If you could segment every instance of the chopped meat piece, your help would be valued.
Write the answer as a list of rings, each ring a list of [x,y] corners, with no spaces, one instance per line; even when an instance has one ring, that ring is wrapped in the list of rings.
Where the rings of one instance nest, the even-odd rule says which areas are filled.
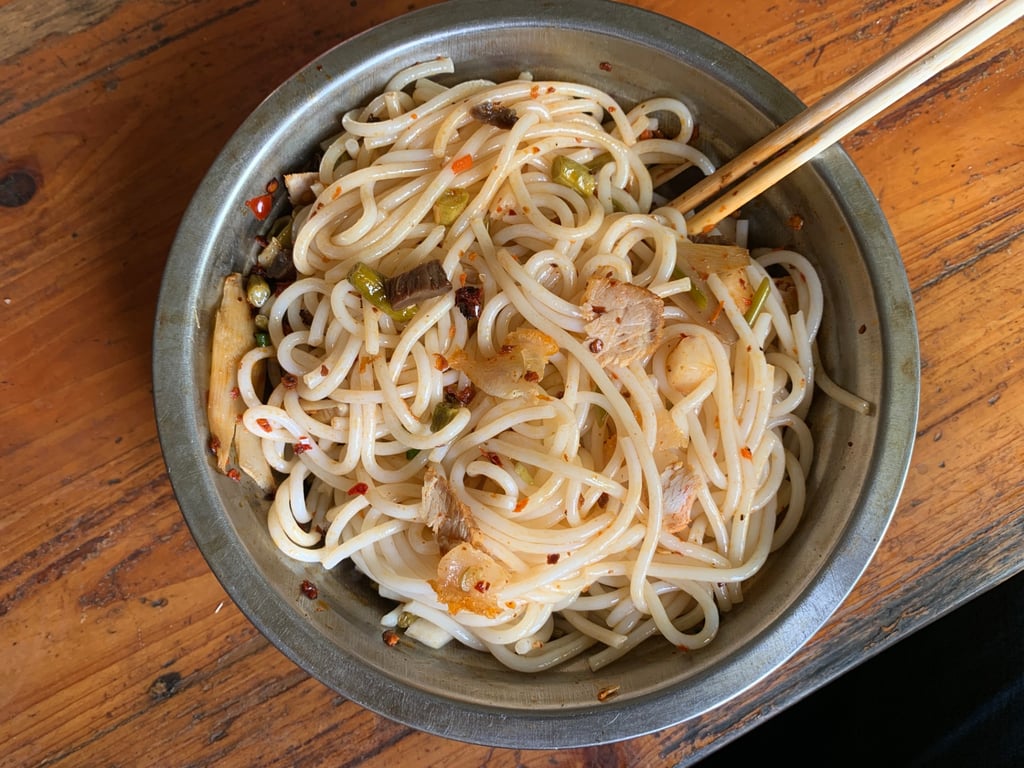
[[[668,466],[662,473],[660,477],[662,488],[664,506],[662,528],[670,533],[677,533],[685,529],[691,521],[691,512],[702,483],[700,476],[693,474],[684,462],[677,462]]]
[[[479,121],[503,129],[509,129],[514,126],[518,119],[517,113],[511,108],[502,106],[492,101],[485,101],[470,108],[471,117]]]
[[[421,301],[442,295],[452,290],[452,286],[439,260],[431,260],[393,277],[384,280],[384,292],[390,302],[393,309],[397,311],[413,306]]]
[[[422,495],[422,513],[424,521],[434,532],[442,553],[445,554],[460,543],[479,544],[480,534],[473,520],[470,510],[452,492],[445,478],[429,466],[425,474]]]
[[[794,279],[788,275],[774,278],[774,282],[777,289],[781,295],[784,306],[789,314],[795,314],[799,309],[799,296]]]
[[[590,340],[587,345],[602,365],[622,367],[650,355],[660,342],[664,326],[664,303],[658,296],[644,288],[610,278],[592,278],[586,285],[581,304],[586,331]]]
[[[284,174],[284,180],[290,202],[294,205],[306,205],[315,201],[317,195],[312,185],[320,183],[320,174],[314,171],[288,174]]]
[[[659,468],[679,460],[685,456],[688,443],[688,436],[678,425],[667,408],[657,398],[655,405],[657,420],[657,430],[656,439],[653,449],[654,458]]]
[[[711,234],[697,233],[690,236],[690,241],[699,244],[724,245],[734,245],[736,244],[722,235],[718,234]]]

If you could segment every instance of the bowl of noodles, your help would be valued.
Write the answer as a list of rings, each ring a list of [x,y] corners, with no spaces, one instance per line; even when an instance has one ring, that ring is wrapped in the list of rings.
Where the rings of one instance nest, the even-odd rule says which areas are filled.
[[[870,189],[840,148],[830,149],[713,229],[691,234],[674,196],[801,109],[798,99],[749,60],[698,31],[643,10],[596,0],[574,3],[571,15],[548,3],[455,1],[389,21],[326,52],[271,93],[231,138],[191,200],[166,266],[155,332],[155,401],[162,448],[179,505],[209,565],[250,620],[285,654],[331,689],[384,716],[450,738],[489,745],[544,748],[590,745],[633,737],[687,720],[730,700],[785,662],[819,629],[859,579],[889,524],[906,473],[916,424],[919,360],[912,301],[897,248]]]

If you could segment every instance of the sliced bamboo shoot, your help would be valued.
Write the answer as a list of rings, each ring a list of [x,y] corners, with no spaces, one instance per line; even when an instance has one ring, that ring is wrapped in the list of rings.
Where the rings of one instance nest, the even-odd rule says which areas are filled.
[[[225,278],[221,303],[216,314],[212,348],[210,386],[207,408],[212,439],[211,446],[217,458],[218,470],[225,472],[229,463],[237,425],[245,404],[239,396],[237,375],[240,358],[254,345],[255,327],[250,307],[246,299],[244,278],[241,274],[232,273]]]

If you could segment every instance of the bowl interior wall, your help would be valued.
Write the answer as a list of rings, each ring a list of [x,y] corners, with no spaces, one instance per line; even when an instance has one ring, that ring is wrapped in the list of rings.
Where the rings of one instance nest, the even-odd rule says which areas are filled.
[[[371,98],[399,68],[417,61],[448,54],[456,61],[455,81],[473,77],[505,79],[527,70],[537,79],[574,79],[602,87],[629,105],[650,95],[679,96],[695,110],[702,148],[718,162],[737,153],[801,108],[797,99],[752,64],[694,31],[674,26],[671,40],[648,15],[621,8],[621,27],[585,5],[574,26],[550,29],[551,18],[524,17],[501,25],[470,15],[459,34],[450,34],[443,11],[415,14],[422,23],[389,24],[330,51],[279,88],[246,122],[218,160],[191,205],[168,266],[157,329],[157,397],[165,455],[182,508],[211,566],[252,620],[291,658],[327,684],[373,710],[437,733],[481,742],[568,746],[645,732],[703,712],[756,682],[796,651],[824,622],[859,577],[887,523],[903,466],[882,454],[890,417],[884,403],[895,386],[886,347],[893,303],[907,312],[902,292],[892,300],[881,280],[898,267],[898,256],[875,204],[843,152],[830,149],[746,208],[754,245],[797,249],[819,268],[825,295],[825,316],[819,342],[823,367],[842,385],[882,407],[872,418],[855,415],[819,394],[810,418],[818,452],[809,484],[807,517],[786,548],[775,554],[745,592],[747,600],[724,616],[719,636],[708,649],[685,654],[656,639],[596,675],[581,661],[535,677],[509,671],[485,655],[452,645],[438,652],[405,641],[395,649],[383,645],[379,617],[391,608],[351,566],[330,571],[287,561],[266,532],[266,502],[254,492],[219,475],[195,441],[180,440],[181,434],[205,435],[205,395],[212,321],[222,276],[252,257],[257,224],[243,206],[271,179],[304,164],[312,146],[337,129],[339,115]],[[533,736],[515,738],[479,728],[480,717],[525,718],[541,724]],[[563,718],[572,712],[592,718],[591,730],[583,737],[568,735]],[[616,698],[597,707],[596,692],[608,684],[621,686]],[[298,593],[303,578],[317,583],[320,597],[311,602]],[[178,394],[160,383],[159,374],[186,376]],[[785,224],[793,213],[805,222],[800,230]],[[885,478],[872,481],[881,465]]]

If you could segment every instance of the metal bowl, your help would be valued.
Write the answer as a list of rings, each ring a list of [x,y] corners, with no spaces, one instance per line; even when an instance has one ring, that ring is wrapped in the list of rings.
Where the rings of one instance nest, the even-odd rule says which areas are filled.
[[[563,748],[627,739],[676,724],[725,703],[780,666],[820,628],[860,578],[889,523],[908,468],[916,422],[919,386],[919,356],[912,300],[898,250],[873,194],[841,148],[829,149],[745,208],[755,244],[789,246],[808,256],[821,272],[826,303],[819,343],[823,365],[835,380],[876,405],[871,416],[857,415],[820,395],[810,417],[817,450],[806,515],[795,535],[745,589],[745,601],[723,616],[719,637],[706,649],[685,654],[654,639],[598,674],[576,665],[533,676],[509,671],[484,654],[452,645],[438,652],[411,643],[392,648],[382,643],[379,619],[390,607],[350,566],[330,571],[289,561],[279,553],[266,531],[266,500],[217,472],[205,447],[205,406],[212,321],[223,275],[246,266],[258,224],[243,202],[262,192],[268,180],[301,165],[317,142],[332,132],[342,111],[366,102],[398,68],[444,53],[456,60],[456,77],[503,79],[528,69],[538,77],[573,79],[603,87],[628,105],[653,94],[681,95],[699,117],[701,146],[718,162],[730,157],[803,108],[796,97],[748,59],[698,31],[650,12],[601,0],[576,0],[570,13],[555,2],[457,0],[400,17],[340,44],[295,74],[257,108],[227,144],[194,195],[169,256],[159,301],[154,348],[155,403],[161,443],[175,494],[200,550],[233,600],[276,647],[324,684],[376,713],[428,732],[473,743],[526,748]],[[299,584],[308,577],[319,585],[319,605],[299,596]],[[794,212],[806,223],[798,232],[785,224]],[[618,695],[599,703],[597,693],[618,685]]]

